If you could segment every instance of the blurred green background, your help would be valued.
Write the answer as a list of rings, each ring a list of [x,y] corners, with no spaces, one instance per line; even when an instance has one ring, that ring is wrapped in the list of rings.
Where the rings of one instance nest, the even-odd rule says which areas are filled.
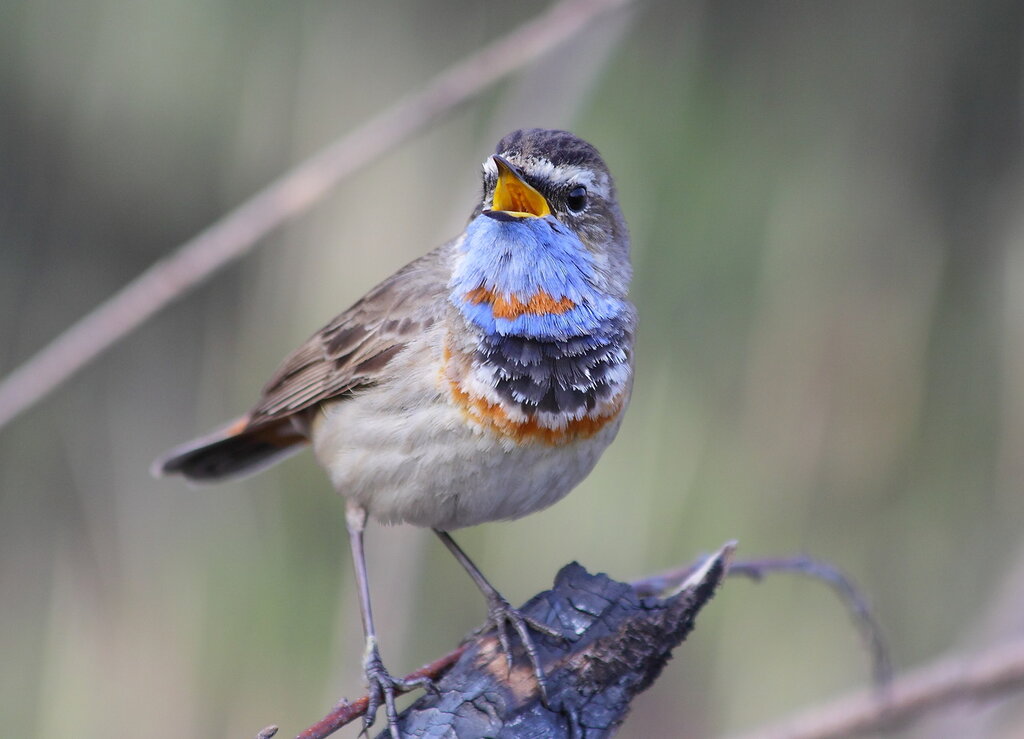
[[[359,695],[361,640],[340,500],[307,453],[253,479],[202,490],[148,477],[154,455],[246,410],[282,356],[383,277],[460,230],[477,194],[479,164],[504,132],[523,125],[569,127],[598,146],[614,171],[634,237],[634,299],[641,313],[637,390],[618,440],[586,483],[556,507],[523,520],[465,530],[458,540],[514,603],[544,588],[568,560],[625,580],[682,563],[735,537],[744,557],[806,553],[837,563],[861,583],[887,633],[899,668],[1024,632],[1024,179],[1022,173],[1024,7],[1018,2],[660,2],[597,24],[557,54],[501,85],[339,187],[325,202],[157,318],[0,434],[0,734],[12,737],[245,737],[274,722],[290,737],[345,695]],[[0,372],[8,372],[78,316],[283,170],[476,48],[545,8],[545,3],[150,0],[6,0],[0,7]],[[657,684],[639,700],[621,736],[709,737],[754,726],[865,683],[869,661],[847,616],[825,588],[782,575],[761,584],[729,582]],[[400,674],[442,653],[483,618],[484,604],[468,578],[428,533],[401,527],[370,530],[371,574],[386,663]],[[1023,706],[1010,702],[982,711],[952,712],[899,737],[1011,737]]]

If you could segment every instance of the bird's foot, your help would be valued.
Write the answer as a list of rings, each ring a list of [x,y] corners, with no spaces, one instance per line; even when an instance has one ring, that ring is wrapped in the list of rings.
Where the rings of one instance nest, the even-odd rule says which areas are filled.
[[[366,734],[375,721],[377,710],[384,704],[391,739],[402,739],[398,726],[398,714],[395,701],[396,695],[420,688],[424,688],[432,691],[436,689],[429,678],[423,677],[410,680],[394,677],[384,668],[375,639],[369,639],[363,661],[364,677],[368,685],[368,696],[369,700],[363,720],[363,734]]]
[[[488,617],[480,632],[494,630],[510,671],[513,666],[513,659],[510,635],[510,627],[518,636],[528,656],[542,701],[547,705],[548,701],[547,689],[544,672],[535,644],[529,630],[557,639],[565,639],[564,635],[541,622],[520,612],[496,592],[488,598]]]

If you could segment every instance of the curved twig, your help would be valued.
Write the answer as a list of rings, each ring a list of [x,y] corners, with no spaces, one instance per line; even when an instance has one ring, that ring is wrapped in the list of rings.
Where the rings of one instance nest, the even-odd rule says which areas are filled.
[[[865,597],[850,578],[835,566],[827,562],[802,555],[790,557],[734,561],[729,570],[729,576],[739,576],[759,581],[772,572],[782,572],[803,575],[827,584],[847,609],[871,655],[872,673],[876,687],[883,688],[892,678],[892,667],[888,648],[882,631]],[[688,576],[699,563],[640,579],[631,583],[637,591],[646,594],[657,594]]]

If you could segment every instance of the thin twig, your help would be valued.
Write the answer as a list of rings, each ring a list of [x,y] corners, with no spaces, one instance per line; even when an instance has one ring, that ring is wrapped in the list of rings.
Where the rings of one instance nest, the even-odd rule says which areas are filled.
[[[805,575],[829,585],[840,600],[847,608],[864,641],[870,652],[873,676],[876,687],[884,687],[892,678],[892,663],[882,629],[862,592],[846,574],[830,563],[804,556],[749,561],[735,564],[730,571],[731,575],[748,577],[758,582],[771,572],[787,572]]]
[[[733,739],[841,739],[860,736],[917,719],[927,712],[949,707],[958,703],[988,701],[1024,687],[1024,639],[991,648],[978,654],[948,658],[894,678],[884,691],[864,691],[816,708],[768,728],[760,729]]]
[[[296,736],[296,739],[323,739],[366,713],[369,703],[369,697],[365,695],[353,702],[343,701],[338,704],[323,718]],[[458,660],[469,647],[468,643],[461,646],[405,677],[403,681],[411,683],[423,678],[436,681]],[[401,687],[396,686],[396,692],[405,692]]]
[[[0,383],[0,428],[47,395],[92,360],[166,306],[251,249],[257,240],[317,202],[334,186],[454,108],[562,44],[606,12],[627,6],[634,0],[562,0],[543,13],[442,72],[417,93],[411,94],[293,168],[151,267],[57,337]]]
[[[759,559],[732,562],[728,575],[744,577],[757,581],[774,572],[783,572],[803,575],[827,584],[846,607],[870,652],[873,676],[876,686],[883,687],[892,677],[892,666],[883,632],[866,599],[852,580],[833,564],[800,555],[792,557]],[[630,583],[641,594],[657,594],[673,587],[692,573],[699,563],[659,573]]]

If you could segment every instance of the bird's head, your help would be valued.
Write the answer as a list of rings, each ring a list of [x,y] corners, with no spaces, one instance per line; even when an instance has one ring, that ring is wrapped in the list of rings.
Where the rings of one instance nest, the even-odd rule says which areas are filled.
[[[510,133],[499,142],[493,155],[483,163],[483,194],[473,216],[506,221],[553,218],[576,235],[581,243],[590,251],[611,292],[625,295],[631,274],[628,230],[617,201],[614,183],[606,165],[598,152],[592,145],[568,132],[543,129],[525,129]]]

